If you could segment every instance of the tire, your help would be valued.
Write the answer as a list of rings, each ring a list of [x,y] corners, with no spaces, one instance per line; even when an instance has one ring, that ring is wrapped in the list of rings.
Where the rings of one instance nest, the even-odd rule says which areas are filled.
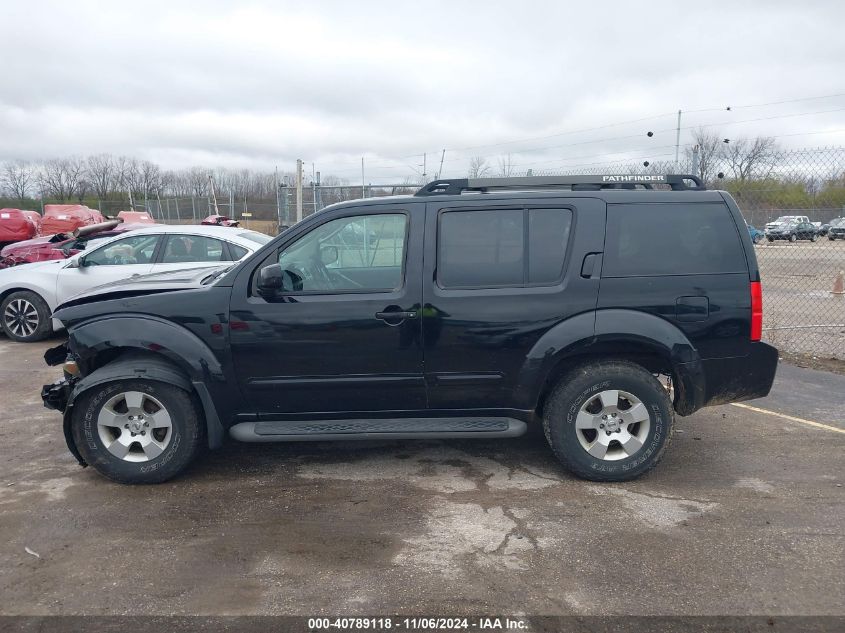
[[[774,238],[770,237],[767,238],[769,243],[773,243],[774,242]]]
[[[791,236],[790,234],[789,241],[792,242],[796,242],[797,240],[797,235],[793,234]]]
[[[124,380],[97,385],[82,393],[73,407],[71,423],[73,438],[84,460],[102,475],[116,482],[128,484],[150,484],[164,482],[182,473],[199,453],[203,444],[204,426],[195,400],[186,391],[166,383],[144,380]]]
[[[602,361],[583,365],[563,378],[552,391],[544,408],[543,422],[546,438],[557,458],[575,475],[592,481],[613,482],[630,480],[640,476],[656,466],[670,442],[674,423],[674,413],[667,391],[653,375],[639,365],[624,361]],[[635,400],[640,403],[629,407],[623,406]],[[628,418],[642,420],[634,423],[624,421]],[[614,406],[613,391],[618,392]],[[622,446],[623,440],[629,444],[627,449]],[[604,423],[603,430],[594,427]],[[600,457],[603,445],[606,452]],[[603,422],[603,414],[610,418]],[[640,444],[638,448],[632,437]],[[589,417],[590,428],[586,428]]]
[[[10,339],[20,342],[33,342],[43,340],[52,334],[51,310],[44,299],[36,293],[31,291],[18,291],[12,293],[5,298],[0,305],[0,323],[4,332]]]
[[[811,241],[812,242],[816,242],[818,239],[818,235],[814,234],[815,235],[812,235],[810,239]]]
[[[756,245],[760,244],[763,240],[763,237],[759,235],[758,235],[753,238],[753,243]]]
[[[836,237],[834,235],[830,234],[828,236],[829,241],[835,241]]]

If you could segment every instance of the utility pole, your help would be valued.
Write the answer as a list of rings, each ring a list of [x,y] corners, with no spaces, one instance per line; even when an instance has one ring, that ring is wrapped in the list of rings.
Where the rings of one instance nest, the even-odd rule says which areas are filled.
[[[427,155],[425,152],[423,155],[424,160],[423,163],[423,169],[422,178],[423,184],[425,184],[427,179]]]
[[[364,158],[362,155],[361,162],[362,184],[362,199],[366,198],[365,179],[365,167]]]
[[[700,147],[697,143],[693,148],[692,153],[692,174],[698,176],[700,167]]]
[[[278,225],[282,225],[282,220],[280,198],[280,189],[278,177],[278,168],[279,167],[275,166],[274,171],[274,185],[276,197],[277,209],[277,215]]]
[[[675,173],[677,173],[679,168],[679,150],[680,138],[681,120],[682,112],[679,108],[678,112],[677,125],[676,131],[675,162]]]
[[[311,182],[312,188],[312,195],[313,213],[316,213],[318,211],[317,204],[316,173],[315,169],[315,165],[312,161],[312,178]]]
[[[321,191],[321,175],[320,171],[316,171],[315,178],[315,212],[322,210]]]
[[[442,172],[443,164],[445,157],[445,149],[443,149],[442,152],[439,170],[436,176],[436,179],[440,179],[442,176]]]
[[[296,191],[296,213],[295,222],[297,223],[302,220],[303,214],[303,202],[302,198],[303,190],[303,162],[301,159],[297,159],[296,168],[296,181],[295,185]]]
[[[212,173],[208,177],[210,188],[210,193],[213,205],[213,210],[215,215],[220,215],[216,195],[215,186]]]

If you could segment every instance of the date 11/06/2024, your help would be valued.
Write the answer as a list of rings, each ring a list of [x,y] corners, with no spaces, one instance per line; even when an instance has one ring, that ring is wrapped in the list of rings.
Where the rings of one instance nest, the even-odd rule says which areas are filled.
[[[396,618],[384,617],[349,617],[345,618],[308,618],[308,630],[312,631],[323,630],[394,630],[420,631],[434,630],[524,630],[528,627],[524,620],[517,618],[485,617],[473,618],[413,617]]]

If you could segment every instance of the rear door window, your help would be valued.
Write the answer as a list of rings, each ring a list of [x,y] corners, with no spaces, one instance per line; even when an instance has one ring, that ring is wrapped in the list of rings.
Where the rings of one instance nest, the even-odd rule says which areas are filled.
[[[444,288],[476,288],[519,287],[556,284],[561,278],[572,219],[572,211],[568,209],[519,209],[456,210],[443,212],[439,219],[437,277],[439,285]]]
[[[602,277],[622,277],[732,273],[747,272],[747,266],[738,231],[727,206],[717,203],[683,204],[608,204],[607,227]]]

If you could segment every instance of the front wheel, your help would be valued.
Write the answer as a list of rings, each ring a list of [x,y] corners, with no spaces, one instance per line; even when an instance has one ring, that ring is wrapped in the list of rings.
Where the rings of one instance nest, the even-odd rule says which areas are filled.
[[[763,237],[759,235],[756,235],[753,239],[753,243],[756,245],[760,244],[763,240]]]
[[[194,459],[202,445],[203,427],[196,402],[186,391],[168,384],[144,380],[126,380],[97,385],[80,395],[72,414],[72,430],[75,443],[85,461],[103,475],[117,482],[131,484],[161,483],[181,473]]]
[[[767,238],[769,243],[773,243],[774,239],[775,238],[769,237]]]
[[[20,342],[33,342],[42,340],[48,337],[52,332],[51,311],[48,305],[40,295],[31,291],[18,291],[12,293],[5,298],[0,306],[0,311],[2,315],[2,329],[10,339]]]
[[[818,240],[818,236],[815,234],[810,237],[811,242],[815,242]]]
[[[657,464],[670,441],[674,422],[674,415],[668,392],[652,374],[639,365],[623,361],[603,361],[583,365],[560,381],[550,396],[544,410],[543,423],[547,440],[559,460],[577,476],[596,481],[626,481],[642,475]]]
[[[791,236],[790,234],[789,241],[792,242],[796,242],[797,240],[797,235],[793,234]]]

